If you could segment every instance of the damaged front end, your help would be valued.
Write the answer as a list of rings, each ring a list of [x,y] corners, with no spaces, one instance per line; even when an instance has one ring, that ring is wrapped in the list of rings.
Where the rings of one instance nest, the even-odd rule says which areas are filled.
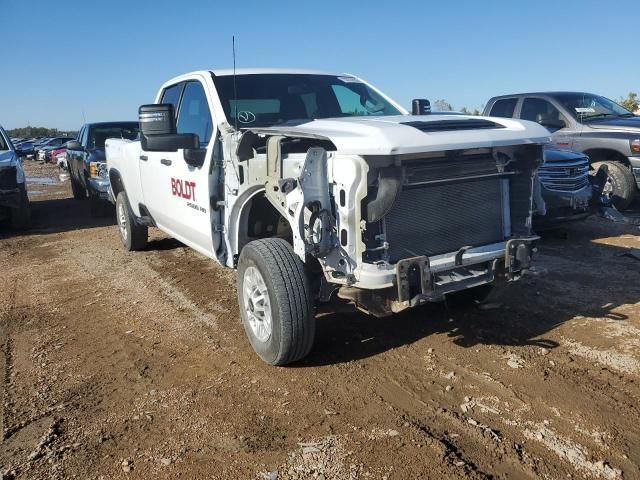
[[[264,195],[291,227],[290,239],[296,254],[309,265],[314,258],[319,266],[318,299],[327,302],[334,294],[353,303],[359,309],[376,316],[384,316],[428,302],[444,300],[445,295],[492,282],[516,280],[530,266],[537,238],[532,232],[532,208],[536,172],[542,161],[542,145],[531,144],[394,155],[340,155],[328,139],[256,130],[244,133],[237,150],[238,159],[250,179],[264,178]]]
[[[442,300],[448,294],[493,282],[515,280],[530,266],[537,237],[532,234],[531,222],[535,172],[541,161],[541,147],[537,145],[434,153],[420,158],[395,158],[392,165],[384,165],[384,159],[372,159],[369,175],[368,194],[363,203],[362,239],[365,246],[358,275],[363,281],[341,288],[338,295],[355,303],[361,309],[378,316],[394,313],[428,302]]]

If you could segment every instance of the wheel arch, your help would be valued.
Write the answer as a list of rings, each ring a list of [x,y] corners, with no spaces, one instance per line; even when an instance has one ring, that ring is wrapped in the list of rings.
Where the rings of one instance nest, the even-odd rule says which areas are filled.
[[[593,163],[601,161],[611,160],[619,162],[628,167],[630,166],[629,161],[627,157],[622,153],[612,148],[592,148],[584,151],[583,153],[589,157],[590,163]]]
[[[113,199],[115,200],[120,192],[125,190],[121,175],[118,170],[114,169],[109,169],[109,176],[110,186],[112,194]]]
[[[230,215],[230,224],[232,228],[230,232],[230,241],[232,245],[234,256],[238,256],[246,244],[256,239],[269,238],[282,238],[292,245],[292,240],[287,237],[283,237],[281,231],[279,235],[277,230],[268,230],[268,227],[277,227],[277,222],[285,222],[290,230],[292,227],[291,222],[281,214],[278,210],[269,200],[266,196],[264,187],[259,187],[245,193],[241,201],[237,202]],[[257,214],[258,212],[262,214],[262,218],[265,219],[265,229],[260,231],[253,230],[250,221],[252,214]]]

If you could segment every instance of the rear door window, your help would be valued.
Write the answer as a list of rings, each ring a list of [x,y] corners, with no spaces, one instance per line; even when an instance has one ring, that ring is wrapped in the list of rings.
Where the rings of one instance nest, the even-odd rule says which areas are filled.
[[[177,133],[192,133],[198,135],[201,144],[204,145],[208,144],[213,130],[213,123],[206,96],[204,89],[201,83],[197,81],[188,81],[185,86],[180,105],[177,121]]]
[[[499,117],[510,118],[513,116],[518,99],[516,98],[508,98],[506,99],[501,99],[496,101],[492,107],[489,116]]]

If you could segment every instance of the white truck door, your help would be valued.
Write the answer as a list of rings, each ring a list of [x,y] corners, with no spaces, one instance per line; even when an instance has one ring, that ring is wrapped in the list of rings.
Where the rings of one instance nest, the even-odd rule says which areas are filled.
[[[217,127],[214,122],[204,86],[199,80],[189,80],[184,83],[177,111],[177,133],[192,133],[198,135],[201,148],[206,148],[206,156],[202,167],[189,166],[185,161],[183,151],[149,154],[147,162],[141,162],[141,167],[152,169],[158,173],[145,181],[154,184],[142,186],[154,191],[154,207],[148,206],[158,225],[174,237],[212,258],[216,258],[213,246],[212,231],[212,219],[209,188],[210,172]],[[158,219],[153,211],[158,212]]]
[[[172,212],[168,205],[171,194],[170,181],[171,175],[167,163],[173,163],[169,152],[151,152],[141,151],[139,159],[140,176],[144,202],[145,206],[155,221],[158,227],[168,232]],[[159,103],[172,104],[176,113],[177,113],[181,96],[184,89],[185,82],[181,82],[166,88],[163,92]]]

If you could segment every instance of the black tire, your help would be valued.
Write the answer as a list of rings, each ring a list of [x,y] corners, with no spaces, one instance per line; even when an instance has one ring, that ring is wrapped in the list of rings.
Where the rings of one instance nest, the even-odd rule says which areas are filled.
[[[301,260],[295,255],[291,246],[283,239],[270,238],[250,242],[243,248],[239,259],[237,273],[238,298],[242,321],[247,335],[254,350],[262,360],[271,365],[284,365],[304,358],[311,350],[315,336],[314,299]],[[251,275],[256,269],[261,276],[266,290],[264,297],[267,299],[271,322],[270,334],[265,338],[260,338],[249,317],[250,313],[255,315],[253,299],[245,290],[252,285]],[[258,323],[255,319],[259,317],[254,316],[253,323]]]
[[[74,199],[79,200],[85,199],[87,195],[86,190],[79,184],[75,178],[73,173],[70,172],[70,180],[73,197]]]
[[[116,202],[116,215],[120,237],[126,251],[133,251],[142,250],[147,245],[148,237],[148,227],[144,225],[140,225],[137,220],[130,207],[126,193],[123,191],[118,194]]]
[[[596,172],[602,164],[607,166],[609,174],[608,180],[611,185],[612,189],[611,203],[619,210],[624,210],[631,204],[634,199],[636,191],[636,184],[634,174],[624,165],[615,161],[592,162],[592,167]]]
[[[26,188],[23,184],[20,188],[20,204],[18,208],[10,208],[11,225],[13,230],[24,230],[31,227],[31,214],[29,201]]]
[[[456,292],[447,294],[446,299],[447,305],[457,307],[466,307],[475,305],[484,301],[490,295],[493,290],[493,285],[487,284],[478,286]]]

